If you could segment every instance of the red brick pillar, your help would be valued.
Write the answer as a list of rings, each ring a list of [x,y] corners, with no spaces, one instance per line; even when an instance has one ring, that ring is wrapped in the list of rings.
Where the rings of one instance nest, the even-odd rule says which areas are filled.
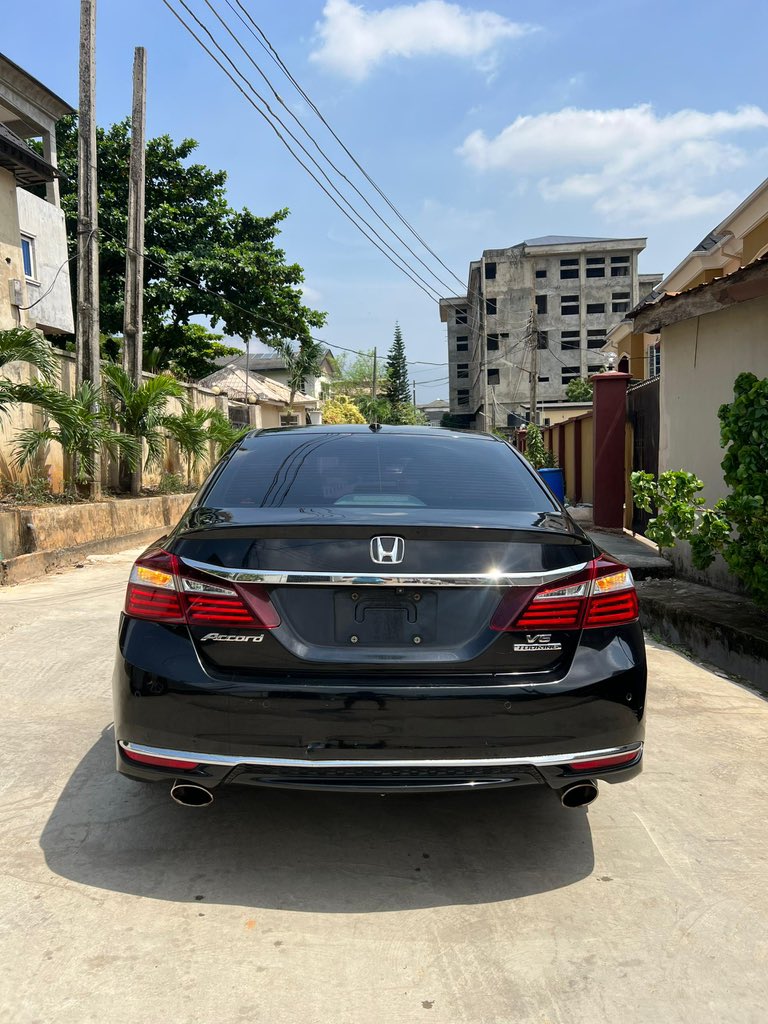
[[[623,529],[625,493],[625,459],[626,395],[628,384],[631,378],[629,374],[610,371],[590,377],[594,386],[593,411],[594,458],[593,473],[593,521],[596,528]]]

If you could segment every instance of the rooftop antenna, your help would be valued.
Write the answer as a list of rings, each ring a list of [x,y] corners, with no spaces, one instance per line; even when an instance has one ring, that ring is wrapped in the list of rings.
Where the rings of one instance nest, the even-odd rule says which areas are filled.
[[[368,427],[375,433],[381,429],[381,425],[378,421],[377,392],[377,348],[374,346],[373,355],[373,364],[372,395],[373,419]]]

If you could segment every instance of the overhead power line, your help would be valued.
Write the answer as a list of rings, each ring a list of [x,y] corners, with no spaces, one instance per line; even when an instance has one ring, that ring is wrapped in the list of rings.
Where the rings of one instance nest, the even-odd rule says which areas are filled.
[[[354,191],[383,225],[389,231],[437,282],[449,291],[454,287],[445,282],[414,250],[406,241],[388,222],[357,186],[331,158],[277,91],[269,78],[210,0],[202,0],[241,50],[269,88],[275,98],[328,164]]]
[[[467,284],[450,269],[424,239],[364,168],[342,140],[313,101],[290,71],[267,36],[240,0],[235,1],[242,14],[237,11],[230,0],[223,0],[270,57],[306,102],[341,148],[388,207],[424,248],[452,278],[456,280],[463,290]]]
[[[169,0],[161,0],[164,4],[207,54],[214,61],[246,99],[269,125],[291,155],[296,160],[347,219],[399,270],[403,273],[433,301],[439,301],[439,292],[422,277],[376,230],[342,193],[315,159],[279,117],[272,111],[267,102],[226,52],[203,22],[197,17],[184,0],[177,0],[187,13],[206,35],[246,85],[261,102],[255,101],[200,37]],[[306,155],[339,198],[335,197],[295,151],[275,123],[276,120]],[[381,245],[362,227],[360,221],[381,241]]]
[[[139,255],[147,262],[161,269],[165,274],[167,279],[175,280],[194,288],[201,293],[217,298],[234,308],[250,316],[256,317],[275,327],[282,329],[290,329],[290,325],[286,322],[277,321],[258,310],[254,310],[232,299],[228,296],[180,273],[172,271],[168,266],[150,255],[128,245],[125,240],[109,231],[102,226],[98,229],[101,234],[106,234],[125,249]],[[306,336],[316,342],[330,348],[362,356],[371,356],[373,350],[359,350],[343,346],[326,340],[310,333]],[[444,366],[448,363],[413,361],[407,361],[407,365]]]

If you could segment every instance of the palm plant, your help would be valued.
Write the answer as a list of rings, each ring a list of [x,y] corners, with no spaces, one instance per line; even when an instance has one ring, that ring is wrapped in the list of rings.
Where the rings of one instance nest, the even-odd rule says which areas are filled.
[[[302,390],[305,385],[306,378],[312,376],[319,376],[321,363],[325,352],[325,347],[322,343],[309,339],[303,339],[296,348],[290,341],[282,340],[273,342],[272,346],[283,358],[288,374],[288,385],[290,389],[289,408],[292,408],[296,393]]]
[[[103,363],[101,370],[105,394],[108,401],[110,418],[117,423],[123,433],[136,439],[140,445],[143,439],[147,444],[147,455],[144,465],[145,469],[161,465],[165,454],[167,410],[168,402],[172,399],[182,399],[185,390],[178,381],[166,374],[161,374],[145,381],[138,387],[122,366],[112,363]],[[141,465],[140,460],[131,474],[131,492],[137,496],[141,490]]]
[[[208,422],[208,437],[214,443],[217,458],[221,457],[229,448],[249,432],[249,427],[238,428],[233,426],[227,417],[222,414],[219,409],[211,410]]]
[[[18,433],[14,447],[14,464],[19,468],[26,466],[41,449],[51,441],[59,443],[65,453],[73,457],[76,468],[76,483],[85,485],[95,477],[95,454],[100,451],[114,458],[123,458],[132,468],[140,458],[142,448],[136,438],[118,432],[110,423],[108,410],[103,407],[101,391],[87,380],[79,386],[72,397],[48,385],[19,385],[18,390],[23,396],[18,400],[31,402],[48,414],[55,424],[42,429],[27,428]]]
[[[36,367],[44,382],[52,382],[58,370],[56,357],[48,341],[40,331],[23,327],[17,327],[4,331],[0,331],[0,369],[11,362],[22,361]],[[0,377],[0,415],[12,403],[30,400],[21,396],[24,389],[31,386],[16,384],[9,380]]]
[[[164,424],[169,435],[174,439],[187,461],[187,485],[191,487],[192,483],[192,470],[205,460],[209,453],[209,423],[215,410],[209,409],[193,409],[186,404],[181,414],[166,417]]]

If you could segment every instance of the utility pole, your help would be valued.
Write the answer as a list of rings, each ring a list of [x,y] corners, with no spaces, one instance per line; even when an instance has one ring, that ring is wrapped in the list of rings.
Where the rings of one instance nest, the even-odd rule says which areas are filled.
[[[133,76],[133,93],[128,203],[124,321],[123,367],[138,388],[142,380],[143,318],[143,264],[145,205],[145,145],[146,123],[146,50],[142,47],[136,47],[134,55]]]
[[[100,383],[99,352],[99,302],[97,162],[95,107],[95,66],[96,0],[81,0],[80,9],[79,113],[78,130],[78,253],[77,264],[78,296],[76,350],[76,382],[78,386],[87,380],[97,387]],[[94,455],[94,477],[90,488],[91,498],[99,498],[101,491],[101,455],[97,451]]]
[[[416,383],[415,379],[412,379],[413,406],[416,408]]]
[[[529,380],[529,421],[538,424],[537,401],[537,389],[539,365],[538,348],[538,323],[535,309],[532,309],[529,322],[529,338],[531,346],[531,370]]]
[[[372,389],[372,399],[375,404],[377,397],[377,348],[374,346],[373,355],[373,366]]]
[[[137,46],[134,53],[132,118],[129,178],[124,315],[123,367],[138,389],[142,382],[143,342],[143,288],[145,197],[146,74],[146,50]],[[131,475],[131,493],[137,497],[141,492],[142,480],[142,457]]]

